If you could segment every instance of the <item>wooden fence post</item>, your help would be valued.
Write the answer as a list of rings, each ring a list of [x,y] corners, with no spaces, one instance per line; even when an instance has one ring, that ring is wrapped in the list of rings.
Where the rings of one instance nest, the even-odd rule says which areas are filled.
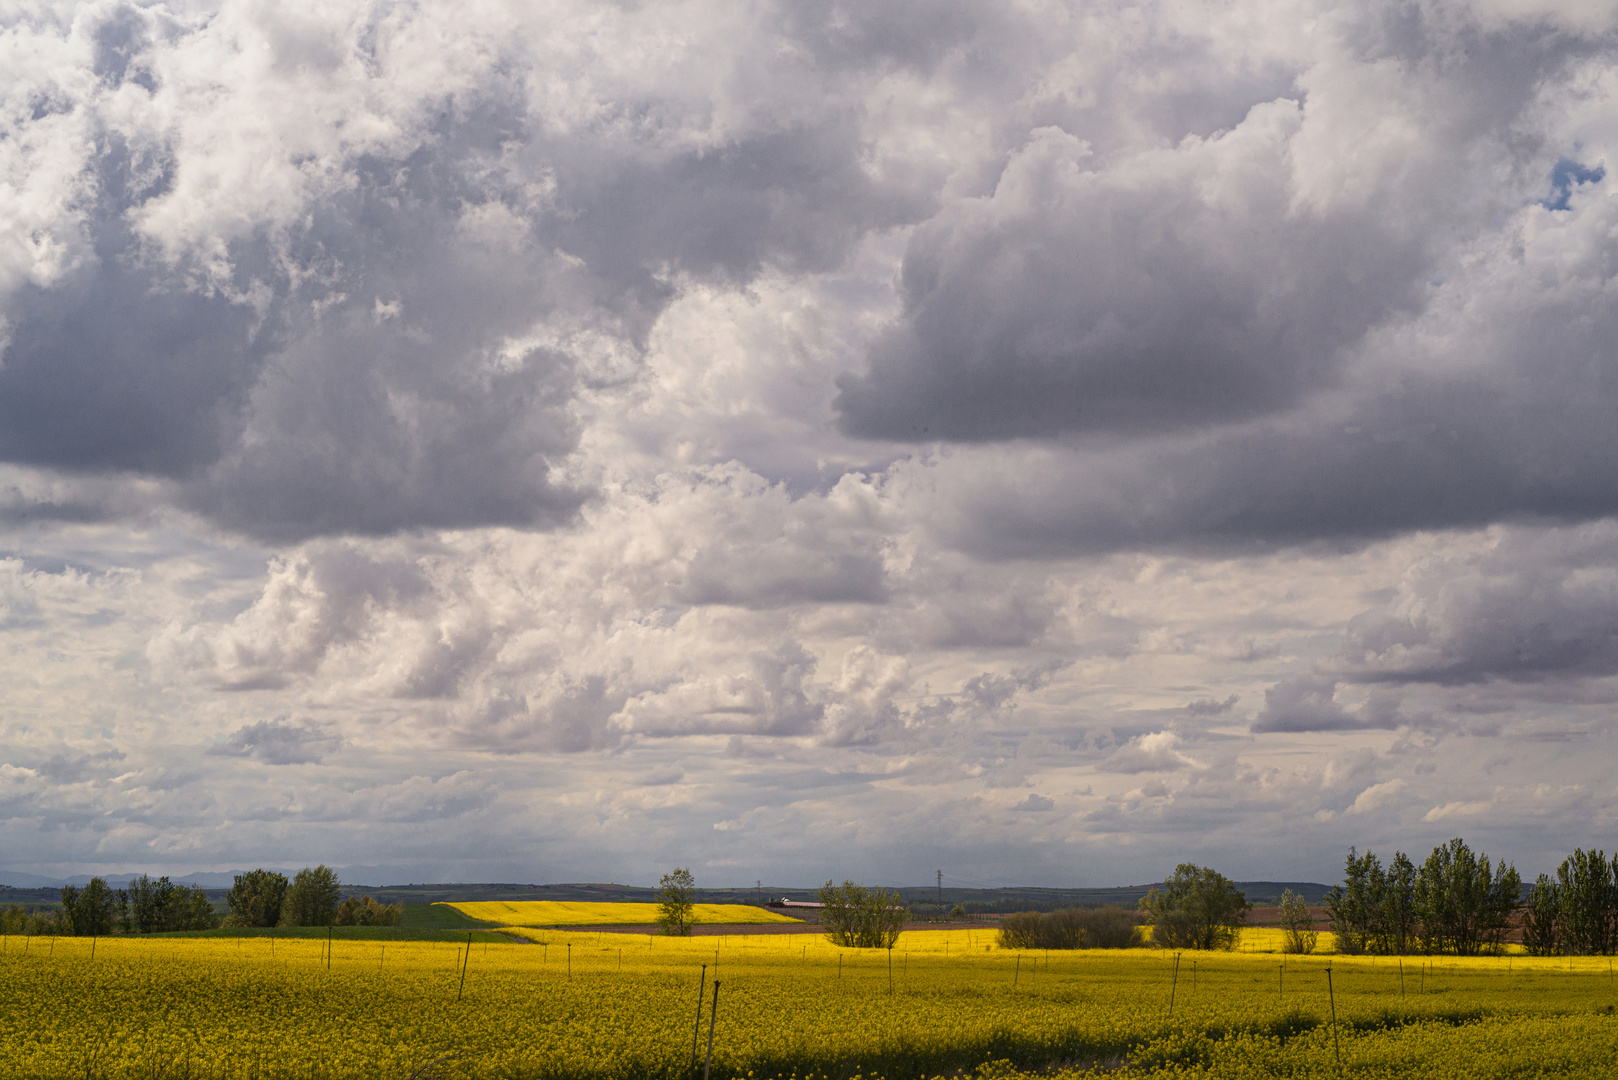
[[[703,999],[706,988],[705,984],[706,964],[703,964],[699,977],[699,992],[697,1000],[696,1018],[693,1035],[693,1042],[691,1056],[691,1069],[694,1074],[696,1064],[700,1034],[700,1023]]]
[[[720,982],[716,979],[713,990],[713,1002],[710,1011],[710,1031],[704,1069],[704,1080],[710,1080],[711,1061]]]

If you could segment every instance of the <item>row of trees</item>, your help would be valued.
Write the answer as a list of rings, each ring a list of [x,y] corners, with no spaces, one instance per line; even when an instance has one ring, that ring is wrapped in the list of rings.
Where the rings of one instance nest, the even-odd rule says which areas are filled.
[[[1524,944],[1533,955],[1606,954],[1618,953],[1618,851],[1609,861],[1601,850],[1588,851],[1577,849],[1559,866],[1554,877],[1541,874],[1527,896],[1523,920]]]
[[[155,879],[142,875],[128,882],[127,887],[114,889],[101,877],[92,878],[82,889],[67,885],[61,891],[61,906],[53,932],[65,935],[92,936],[106,935],[117,929],[127,933],[151,933],[186,930],[210,929],[220,924],[205,891],[201,887],[175,883],[165,876]]]
[[[1338,952],[1387,955],[1445,952],[1466,956],[1499,951],[1521,905],[1522,885],[1518,872],[1507,862],[1492,863],[1486,853],[1475,854],[1461,837],[1435,848],[1419,868],[1402,852],[1396,852],[1386,868],[1369,849],[1362,856],[1352,847],[1347,858],[1343,883],[1332,888],[1325,901]]]
[[[369,896],[341,899],[341,885],[334,870],[322,865],[301,870],[290,880],[281,873],[260,869],[237,875],[226,898],[229,913],[221,918],[201,887],[174,883],[167,876],[153,879],[144,874],[117,890],[98,876],[82,887],[66,886],[61,891],[61,907],[56,913],[37,913],[19,921],[18,931],[95,937],[112,933],[150,933],[236,927],[359,925],[398,926],[402,914],[399,906],[380,904]],[[12,919],[0,915],[0,924],[10,931]]]

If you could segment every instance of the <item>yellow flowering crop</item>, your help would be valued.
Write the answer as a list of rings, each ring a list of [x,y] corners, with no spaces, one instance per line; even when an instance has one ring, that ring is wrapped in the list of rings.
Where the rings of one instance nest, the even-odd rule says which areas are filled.
[[[701,1044],[706,1045],[713,978],[721,982],[712,1067],[715,1080],[902,1080],[951,1076],[1008,1077],[1126,1065],[1126,1075],[1223,1078],[1335,1076],[1338,1053],[1346,1076],[1369,1078],[1611,1076],[1618,1070],[1618,986],[1607,959],[1290,957],[1250,952],[1180,955],[1148,950],[1049,953],[1001,951],[988,930],[907,932],[892,952],[845,950],[814,934],[693,937],[527,930],[533,944],[415,941],[335,940],[254,937],[9,939],[0,953],[0,1077],[33,1080],[171,1078],[234,1080],[400,1080],[412,1076],[553,1080],[689,1080],[699,974],[708,965]]]
[[[580,902],[558,901],[488,901],[444,904],[474,919],[511,926],[534,927],[600,925],[653,925],[657,923],[659,906],[654,903]],[[757,906],[741,904],[695,904],[693,917],[697,923],[754,925],[778,923],[797,923],[801,921]]]

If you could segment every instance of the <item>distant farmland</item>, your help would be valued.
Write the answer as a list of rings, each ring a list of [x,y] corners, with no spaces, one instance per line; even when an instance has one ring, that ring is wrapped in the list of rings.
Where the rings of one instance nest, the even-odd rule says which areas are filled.
[[[500,926],[535,927],[632,925],[656,925],[660,906],[652,903],[553,901],[481,901],[477,902],[458,902],[433,905],[451,908],[470,918]],[[792,924],[801,921],[753,905],[737,904],[695,904],[694,918],[697,923],[741,925]]]

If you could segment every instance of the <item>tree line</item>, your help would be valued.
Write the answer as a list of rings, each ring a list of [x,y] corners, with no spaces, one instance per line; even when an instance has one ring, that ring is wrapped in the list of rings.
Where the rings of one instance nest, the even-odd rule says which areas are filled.
[[[1380,954],[1441,953],[1476,955],[1501,952],[1506,935],[1520,924],[1526,949],[1533,955],[1611,954],[1618,950],[1618,853],[1610,861],[1602,851],[1576,850],[1561,863],[1554,876],[1541,874],[1525,898],[1520,874],[1505,861],[1492,864],[1486,853],[1476,853],[1459,837],[1435,848],[1420,867],[1398,850],[1385,867],[1373,852],[1348,852],[1344,881],[1325,897],[1330,927],[1337,936],[1337,951]]]
[[[403,914],[399,906],[379,903],[370,896],[341,898],[341,885],[333,869],[323,865],[300,870],[291,880],[277,872],[259,869],[236,875],[226,897],[227,913],[221,917],[201,887],[172,882],[167,876],[154,879],[145,874],[131,880],[125,888],[112,888],[104,878],[95,877],[82,887],[64,886],[59,910],[29,912],[15,906],[0,913],[0,932],[21,934],[75,936],[101,936],[114,933],[139,934],[224,928],[346,926],[397,926]]]

